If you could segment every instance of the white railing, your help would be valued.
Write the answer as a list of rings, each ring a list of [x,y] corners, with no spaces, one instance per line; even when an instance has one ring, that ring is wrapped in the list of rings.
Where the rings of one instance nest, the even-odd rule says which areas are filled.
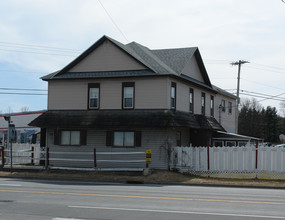
[[[41,149],[39,144],[23,144],[13,143],[12,146],[12,152],[11,149],[9,147],[4,149],[4,164],[9,164],[11,160],[11,152],[12,154],[12,163],[16,165],[17,164],[25,164],[38,165],[43,158],[42,159],[42,154]]]
[[[239,147],[177,147],[173,148],[171,159],[171,168],[180,170],[180,172],[219,177],[225,177],[229,176],[234,177],[243,177],[274,178],[285,178],[285,150],[284,148],[256,146],[252,145],[253,146]]]

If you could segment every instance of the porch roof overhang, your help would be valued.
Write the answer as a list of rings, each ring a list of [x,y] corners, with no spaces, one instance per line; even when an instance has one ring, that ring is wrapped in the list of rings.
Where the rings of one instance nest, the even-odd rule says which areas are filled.
[[[132,127],[154,127],[158,128],[175,127],[185,127],[193,129],[220,130],[224,130],[218,123],[216,120],[205,117],[197,116],[186,112],[167,110],[49,110],[32,121],[29,125],[44,128],[48,128],[89,129],[110,129],[123,128],[132,129]]]
[[[221,131],[217,131],[214,133],[213,140],[225,140],[242,141],[263,141],[263,139],[255,137],[248,136],[244,135],[235,134],[233,133],[229,133]]]

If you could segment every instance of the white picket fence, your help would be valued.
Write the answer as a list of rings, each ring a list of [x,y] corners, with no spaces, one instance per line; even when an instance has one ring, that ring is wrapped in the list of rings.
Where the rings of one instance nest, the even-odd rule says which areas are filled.
[[[217,177],[232,177],[243,178],[250,177],[276,179],[285,179],[285,150],[284,148],[256,146],[252,145],[253,146],[239,147],[175,147],[172,152],[170,165],[172,169],[177,169],[183,173],[189,173],[197,175]]]

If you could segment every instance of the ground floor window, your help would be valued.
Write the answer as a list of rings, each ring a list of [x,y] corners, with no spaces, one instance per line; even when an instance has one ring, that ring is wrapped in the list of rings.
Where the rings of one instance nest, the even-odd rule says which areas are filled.
[[[213,145],[216,147],[222,147],[223,145],[223,141],[213,141]]]
[[[60,144],[63,145],[80,145],[80,131],[75,131],[63,130],[61,133],[61,140]]]
[[[80,145],[86,145],[87,135],[87,134],[86,130],[69,130],[61,129],[59,130],[55,130],[54,133],[54,144],[57,145],[75,145],[73,146]]]
[[[126,132],[122,131],[115,131],[114,134],[114,146],[125,147],[133,147],[134,145],[134,132],[130,131]]]
[[[236,142],[234,141],[226,141],[226,146],[229,147],[235,147],[236,146]]]
[[[141,145],[141,132],[139,131],[107,131],[106,136],[106,146],[123,147],[140,147]]]

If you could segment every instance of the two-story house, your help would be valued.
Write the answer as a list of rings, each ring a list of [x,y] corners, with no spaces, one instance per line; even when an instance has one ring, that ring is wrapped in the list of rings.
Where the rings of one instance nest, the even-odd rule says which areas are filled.
[[[94,147],[99,151],[132,151],[152,149],[152,168],[167,168],[168,148],[172,146],[192,146],[210,145],[214,131],[226,131],[235,132],[236,122],[236,97],[211,84],[199,51],[197,47],[153,50],[134,42],[125,45],[106,36],[104,36],[69,64],[59,71],[43,77],[42,79],[48,82],[48,110],[29,124],[43,128],[42,133],[46,133],[45,145],[54,150],[84,151]]]

